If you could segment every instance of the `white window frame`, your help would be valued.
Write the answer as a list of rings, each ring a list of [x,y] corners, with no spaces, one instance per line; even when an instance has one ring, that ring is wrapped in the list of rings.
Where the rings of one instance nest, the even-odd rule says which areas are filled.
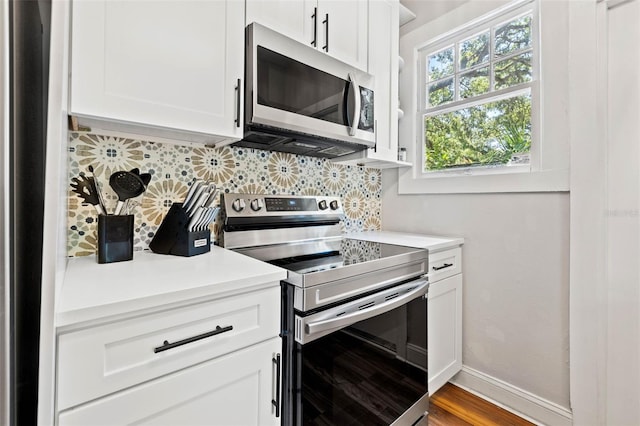
[[[480,0],[471,0],[458,8],[405,35],[401,40],[400,53],[410,65],[400,76],[400,99],[405,108],[415,111],[400,122],[400,146],[407,146],[408,160],[413,163],[412,169],[400,169],[398,173],[399,193],[470,193],[567,191],[569,187],[569,162],[568,131],[566,127],[566,107],[563,89],[569,86],[566,67],[568,63],[568,3],[539,0],[516,0],[496,9],[493,4]],[[471,106],[503,95],[510,96],[514,90],[530,90],[532,99],[532,141],[529,165],[479,166],[424,172],[424,109],[426,93],[426,56],[458,41],[462,41],[484,30],[524,15],[530,11],[532,15],[532,81],[461,101],[455,101],[436,107],[438,112]]]
[[[418,87],[418,108],[416,121],[419,127],[418,134],[422,139],[415,146],[420,151],[415,154],[420,160],[421,173],[425,178],[462,175],[470,176],[484,174],[529,172],[538,165],[537,157],[539,141],[539,115],[536,111],[539,107],[539,87],[538,82],[540,78],[539,61],[539,18],[537,2],[529,1],[497,12],[495,16],[483,17],[454,30],[427,44],[419,50]],[[520,95],[530,92],[531,98],[531,134],[530,163],[523,165],[493,165],[462,167],[440,170],[423,170],[426,161],[425,144],[425,118],[488,103]],[[494,64],[499,61],[494,59],[495,41],[495,28],[510,21],[531,14],[531,47],[504,55],[498,59],[503,60],[531,51],[532,81],[494,91]],[[459,43],[486,32],[489,31],[489,61],[464,70],[465,73],[478,68],[489,67],[490,88],[487,93],[469,98],[460,98],[460,84]],[[450,47],[454,48],[454,101],[432,107],[428,106],[427,86],[433,82],[428,82],[427,65],[428,56]]]

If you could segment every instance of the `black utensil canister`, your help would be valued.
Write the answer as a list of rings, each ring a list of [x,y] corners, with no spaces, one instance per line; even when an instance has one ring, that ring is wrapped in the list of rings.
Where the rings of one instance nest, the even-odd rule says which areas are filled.
[[[108,263],[132,260],[133,256],[133,243],[134,215],[98,215],[98,222],[97,257],[98,263]]]

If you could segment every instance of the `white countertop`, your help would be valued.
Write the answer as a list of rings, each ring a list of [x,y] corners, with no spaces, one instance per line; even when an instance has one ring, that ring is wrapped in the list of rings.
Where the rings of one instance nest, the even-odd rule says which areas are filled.
[[[221,297],[270,286],[285,278],[287,274],[285,270],[214,245],[210,253],[189,257],[156,254],[151,252],[135,252],[133,260],[107,264],[97,264],[95,256],[70,258],[56,311],[56,327],[60,328],[74,325],[82,322],[98,320],[115,315],[120,315],[203,297],[217,296]]]
[[[455,237],[435,236],[400,232],[384,231],[364,231],[360,232],[345,234],[349,238],[384,243],[427,249],[431,252],[435,252],[444,250],[462,245],[464,242],[464,238]]]

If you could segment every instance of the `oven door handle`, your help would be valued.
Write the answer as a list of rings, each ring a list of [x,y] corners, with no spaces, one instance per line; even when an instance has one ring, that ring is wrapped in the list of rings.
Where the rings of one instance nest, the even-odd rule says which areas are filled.
[[[415,281],[357,300],[357,302],[353,302],[348,306],[356,305],[354,312],[345,312],[344,306],[338,306],[327,311],[322,311],[323,316],[328,316],[331,318],[306,323],[304,329],[305,335],[301,343],[305,343],[325,335],[334,330],[340,329],[358,322],[390,311],[407,303],[412,300],[427,294],[429,285],[428,280]],[[403,288],[413,288],[403,294],[393,297],[392,296]],[[392,297],[385,301],[387,297]]]

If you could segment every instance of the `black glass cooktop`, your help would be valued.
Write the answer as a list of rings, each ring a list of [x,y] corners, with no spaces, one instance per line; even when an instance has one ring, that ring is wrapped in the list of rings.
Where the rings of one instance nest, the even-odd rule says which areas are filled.
[[[361,264],[416,251],[421,249],[367,241],[345,238],[327,246],[325,251],[308,254],[304,254],[272,260],[268,262],[298,274],[307,274],[326,271],[352,265]]]

